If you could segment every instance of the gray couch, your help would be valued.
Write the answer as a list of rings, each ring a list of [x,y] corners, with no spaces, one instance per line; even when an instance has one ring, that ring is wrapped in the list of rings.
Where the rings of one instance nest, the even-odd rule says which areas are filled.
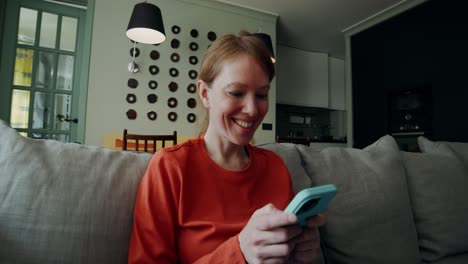
[[[271,143],[260,146],[274,151],[282,157],[293,176],[293,187],[295,191],[311,186],[332,183],[338,187],[338,193],[326,212],[327,224],[321,228],[323,257],[329,263],[468,263],[468,144],[461,143],[433,142],[421,137],[419,142],[424,153],[412,153],[400,152],[393,138],[385,136],[366,149],[336,148],[314,149],[300,145]],[[132,213],[138,185],[151,155],[109,150],[104,148],[45,140],[34,140],[23,137],[0,120],[0,263],[125,263],[132,224]]]

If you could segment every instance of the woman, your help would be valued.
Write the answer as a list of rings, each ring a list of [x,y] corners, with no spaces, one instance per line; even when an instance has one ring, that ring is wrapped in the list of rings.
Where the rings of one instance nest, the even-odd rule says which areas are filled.
[[[134,222],[129,251],[129,263],[280,263],[311,262],[319,245],[317,226],[323,223],[323,217],[319,216],[310,220],[308,229],[294,225],[297,216],[282,211],[293,197],[290,176],[282,160],[274,152],[248,145],[268,110],[268,95],[270,82],[274,76],[274,68],[265,45],[250,33],[242,32],[238,35],[228,34],[213,42],[202,62],[197,89],[203,106],[207,109],[209,122],[205,133],[196,139],[157,152],[152,159],[140,185],[134,213]]]

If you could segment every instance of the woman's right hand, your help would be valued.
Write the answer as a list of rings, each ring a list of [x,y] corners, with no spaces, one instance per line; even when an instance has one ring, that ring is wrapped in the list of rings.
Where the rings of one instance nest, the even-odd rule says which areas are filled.
[[[247,263],[255,264],[260,263],[286,263],[289,256],[295,245],[295,238],[302,233],[302,227],[295,225],[297,218],[293,213],[286,213],[276,208],[271,203],[255,211],[249,220],[247,224],[239,234],[238,238],[241,250]]]

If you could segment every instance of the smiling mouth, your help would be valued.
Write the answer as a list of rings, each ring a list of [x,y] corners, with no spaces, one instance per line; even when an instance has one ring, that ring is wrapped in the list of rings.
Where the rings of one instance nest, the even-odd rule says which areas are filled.
[[[249,128],[253,126],[253,122],[246,122],[234,119],[232,120],[238,125],[243,128]]]

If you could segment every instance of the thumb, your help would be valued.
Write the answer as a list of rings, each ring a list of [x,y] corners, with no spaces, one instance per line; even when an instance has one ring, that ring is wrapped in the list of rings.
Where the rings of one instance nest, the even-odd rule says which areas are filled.
[[[276,208],[272,203],[269,203],[267,204],[261,208],[256,210],[253,215],[253,216],[257,216],[269,214],[278,212],[282,212]]]

